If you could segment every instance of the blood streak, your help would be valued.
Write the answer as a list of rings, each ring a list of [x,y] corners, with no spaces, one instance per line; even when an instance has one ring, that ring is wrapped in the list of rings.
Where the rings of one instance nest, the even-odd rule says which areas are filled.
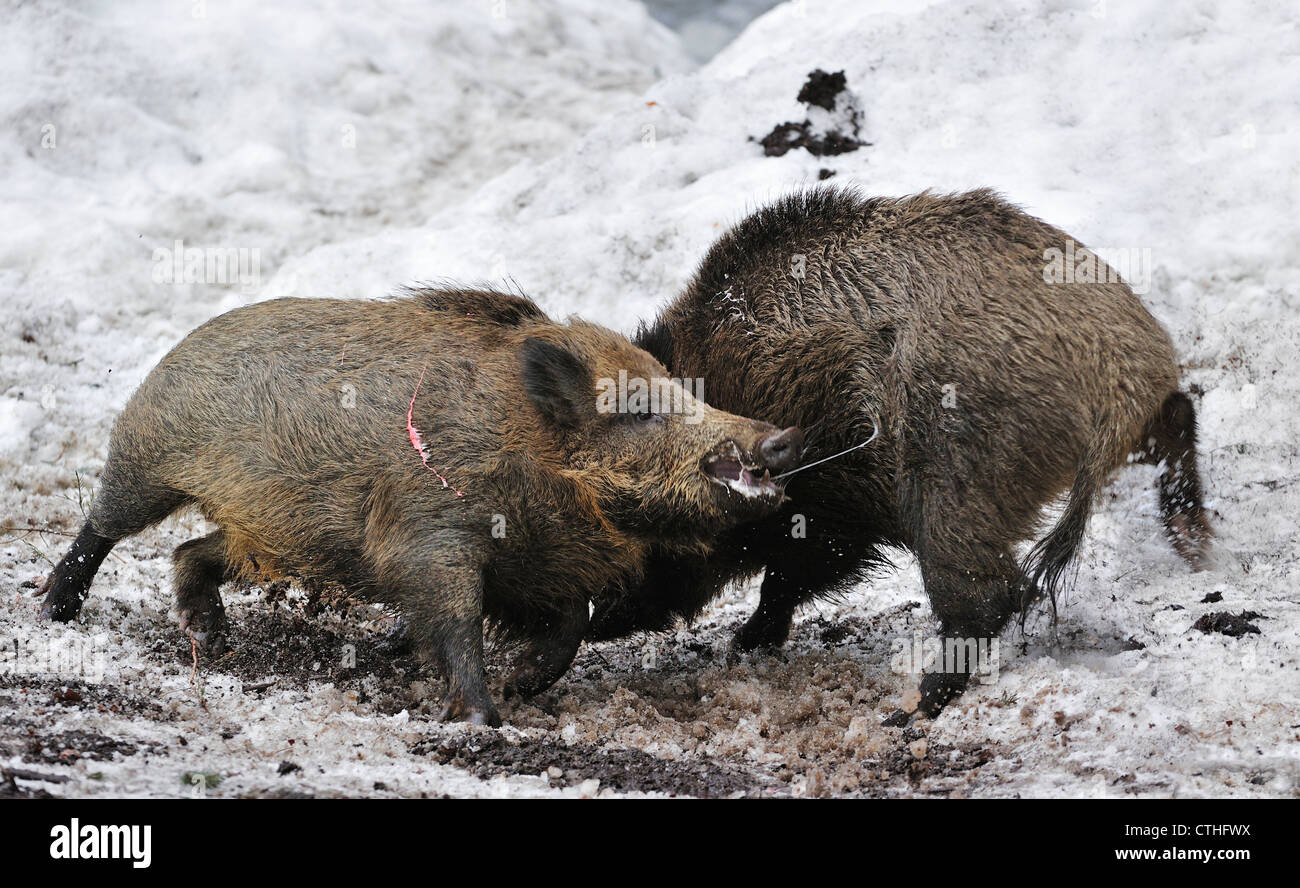
[[[413,411],[418,394],[427,370],[427,363],[417,383],[408,408],[406,426],[410,442],[420,457],[424,466],[440,480],[444,488],[453,490],[457,497],[463,497],[463,493],[449,482],[429,461],[429,456],[421,433],[415,425],[413,419]]]

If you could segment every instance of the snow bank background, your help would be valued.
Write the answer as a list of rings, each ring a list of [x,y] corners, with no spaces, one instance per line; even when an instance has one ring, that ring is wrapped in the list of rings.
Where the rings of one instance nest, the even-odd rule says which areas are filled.
[[[221,772],[221,793],[508,794],[704,789],[767,793],[1293,795],[1300,791],[1297,435],[1300,152],[1300,36],[1287,2],[1161,4],[1157,2],[790,2],[761,17],[705,66],[693,69],[684,43],[633,3],[496,1],[470,4],[385,3],[361,13],[344,3],[198,6],[137,2],[96,5],[12,4],[0,17],[0,205],[7,223],[0,244],[0,465],[7,479],[0,500],[0,635],[12,651],[94,643],[105,679],[60,698],[65,682],[22,674],[0,679],[12,716],[0,721],[0,762],[60,761],[68,783],[26,785],[58,794],[178,794],[183,771]],[[972,691],[921,734],[878,727],[910,683],[887,669],[891,641],[931,627],[917,573],[908,559],[840,604],[810,608],[785,651],[725,661],[727,636],[757,600],[741,590],[678,635],[591,648],[549,697],[516,711],[499,737],[431,722],[413,688],[409,705],[388,713],[353,679],[284,670],[270,689],[220,664],[204,664],[204,708],[191,687],[187,648],[167,611],[170,548],[202,531],[197,517],[180,517],[119,546],[104,567],[78,626],[38,625],[30,585],[62,552],[102,464],[111,420],[145,372],[192,326],[238,304],[283,295],[373,297],[415,280],[513,281],[555,315],[579,314],[627,331],[682,287],[713,238],[747,212],[826,171],[872,194],[991,187],[1090,245],[1149,250],[1155,268],[1144,300],[1171,331],[1200,404],[1202,465],[1225,556],[1216,571],[1189,574],[1160,537],[1152,469],[1123,473],[1094,518],[1054,644],[1043,619],[1004,637],[1001,681]],[[756,141],[779,123],[807,116],[794,97],[811,70],[844,71],[871,145],[846,155],[765,157]],[[243,250],[258,260],[247,284],[158,283],[158,259],[180,239],[188,247]],[[1188,628],[1210,610],[1258,611],[1261,634],[1234,639]],[[226,594],[232,622],[259,626],[273,603],[258,590]],[[650,771],[641,755],[704,781],[616,778],[607,762]],[[88,736],[132,744],[133,753],[79,754]],[[345,640],[361,630],[346,621],[316,628]],[[552,757],[561,776],[536,777]],[[604,790],[587,774],[601,760]],[[305,770],[277,774],[286,757]]]

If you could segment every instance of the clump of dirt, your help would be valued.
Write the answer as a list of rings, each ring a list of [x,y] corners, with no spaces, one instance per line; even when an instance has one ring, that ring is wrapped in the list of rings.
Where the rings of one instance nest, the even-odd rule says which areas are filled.
[[[115,739],[94,731],[71,730],[63,732],[34,735],[28,740],[23,758],[26,763],[63,764],[72,764],[82,759],[97,761],[110,761],[116,756],[128,757],[136,755],[141,749],[136,742]],[[166,747],[151,743],[145,745],[149,752],[167,754]]]
[[[1227,611],[1208,613],[1199,618],[1191,628],[1206,634],[1218,633],[1233,637],[1240,637],[1246,634],[1260,634],[1261,630],[1250,620],[1261,619],[1267,619],[1263,615],[1253,611],[1243,611],[1235,616]]]
[[[810,115],[801,122],[786,122],[779,124],[759,141],[766,156],[781,156],[795,148],[803,148],[815,156],[827,156],[847,153],[870,144],[859,139],[862,114],[852,94],[848,91],[846,78],[843,71],[828,73],[820,69],[814,69],[797,95],[797,100],[808,107]]]
[[[800,123],[786,122],[779,124],[767,135],[760,140],[765,156],[781,156],[795,148],[803,148],[815,156],[828,156],[846,153],[870,144],[857,140],[855,136],[848,136],[835,132],[828,133],[823,136],[816,136],[810,130],[810,122],[806,120]]]
[[[35,701],[56,706],[96,711],[117,715],[130,715],[141,716],[156,721],[166,721],[171,719],[153,696],[129,694],[115,686],[68,679],[18,674],[0,674],[0,710],[16,711],[20,704]]]
[[[409,649],[389,638],[382,626],[368,628],[313,595],[300,604],[284,601],[272,591],[268,608],[259,603],[230,618],[226,653],[212,659],[200,654],[200,670],[211,669],[239,678],[250,693],[274,687],[306,688],[310,683],[332,683],[341,690],[356,690],[359,703],[368,703],[388,715],[413,705],[409,684],[425,674],[422,666]],[[178,631],[162,641],[164,657],[187,666],[192,663],[193,652],[187,636]]]
[[[847,81],[843,71],[828,74],[819,68],[810,73],[809,78],[797,95],[796,100],[806,105],[821,107],[830,112],[835,109],[837,97],[846,89]]]
[[[500,774],[547,774],[552,786],[574,786],[594,778],[602,786],[622,792],[653,792],[701,797],[720,797],[756,794],[768,779],[703,757],[681,762],[661,759],[638,749],[608,749],[585,743],[566,746],[542,739],[526,738],[512,743],[496,732],[480,732],[472,734],[418,741],[411,749],[412,754],[430,755],[441,764],[456,766],[484,779]]]

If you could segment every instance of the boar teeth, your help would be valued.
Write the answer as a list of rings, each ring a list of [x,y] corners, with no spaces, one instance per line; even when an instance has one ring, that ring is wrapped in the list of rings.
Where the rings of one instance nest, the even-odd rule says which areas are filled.
[[[749,466],[745,464],[745,459],[735,441],[727,441],[723,454],[717,454],[708,459],[703,468],[711,480],[747,498],[769,497],[778,494],[777,485],[772,481],[769,469],[763,469],[761,477],[756,473],[760,470],[757,465]]]
[[[721,478],[721,482],[730,489],[748,498],[771,496],[777,493],[777,488],[766,475],[770,474],[765,470],[763,479],[758,478],[749,470],[742,467],[739,476],[735,478]]]

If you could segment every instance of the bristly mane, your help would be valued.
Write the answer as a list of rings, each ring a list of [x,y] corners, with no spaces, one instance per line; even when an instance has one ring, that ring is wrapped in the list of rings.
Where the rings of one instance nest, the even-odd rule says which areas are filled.
[[[463,316],[470,316],[502,326],[521,326],[526,323],[549,320],[545,312],[526,296],[487,290],[448,288],[408,287],[400,290],[398,295],[415,300],[426,310],[441,312],[454,312]]]
[[[651,323],[641,322],[633,338],[633,343],[638,347],[648,352],[667,368],[671,369],[674,361],[674,343],[671,330],[660,318]]]

